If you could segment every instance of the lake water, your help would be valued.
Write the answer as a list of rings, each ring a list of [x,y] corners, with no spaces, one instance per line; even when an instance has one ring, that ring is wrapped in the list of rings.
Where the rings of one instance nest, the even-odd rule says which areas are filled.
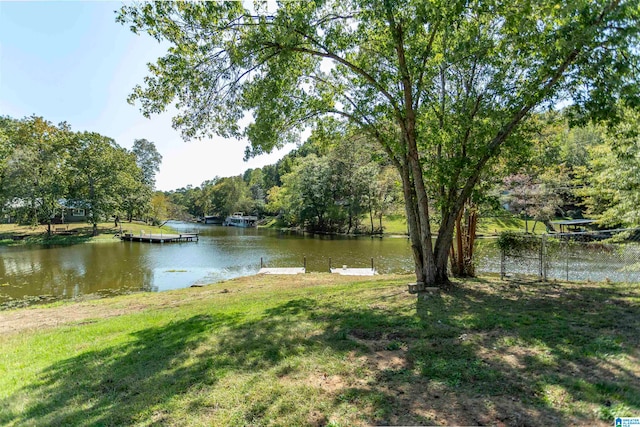
[[[370,268],[372,257],[376,271],[383,273],[413,273],[413,263],[408,239],[401,237],[368,237],[322,236],[253,228],[249,229],[182,223],[172,223],[172,227],[183,232],[199,232],[199,242],[169,243],[159,244],[118,241],[82,244],[50,248],[28,246],[0,247],[0,308],[45,300],[73,298],[88,294],[108,295],[139,291],[161,291],[217,282],[236,277],[255,274],[259,271],[261,258],[267,267],[303,267],[305,257],[308,272],[328,272],[330,259],[334,267],[346,266],[358,268]],[[640,245],[622,245],[604,252],[589,250],[571,253],[569,260],[556,255],[549,258],[548,277],[563,280],[621,281],[640,282]],[[477,273],[500,273],[500,254],[494,239],[478,239],[474,259]],[[538,275],[539,261],[533,257],[526,260],[509,260],[505,265],[507,274]]]
[[[259,271],[261,258],[268,267],[302,267],[306,256],[307,272],[328,272],[330,257],[333,266],[370,267],[372,257],[376,270],[382,273],[399,272],[411,272],[413,268],[409,243],[406,238],[383,238],[310,235],[252,228],[250,229],[181,223],[172,223],[172,227],[184,232],[200,232],[199,242],[172,243],[158,244],[115,241],[46,248],[21,246],[0,248],[0,304],[31,297],[70,298],[88,294],[114,294],[133,291],[160,291],[188,287],[194,284],[212,283],[236,277],[255,274]]]

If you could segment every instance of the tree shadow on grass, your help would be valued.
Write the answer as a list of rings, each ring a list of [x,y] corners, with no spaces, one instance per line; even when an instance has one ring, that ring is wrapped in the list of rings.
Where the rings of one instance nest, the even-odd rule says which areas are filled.
[[[425,339],[413,347],[412,354],[416,366],[423,377],[441,381],[456,390],[472,391],[490,401],[495,413],[510,418],[493,420],[515,425],[522,423],[533,425],[558,424],[570,422],[581,424],[597,422],[609,425],[614,415],[629,416],[640,411],[640,385],[638,351],[640,343],[640,306],[625,298],[614,288],[596,285],[576,287],[548,284],[539,284],[523,286],[510,284],[494,285],[489,287],[457,289],[445,297],[435,296],[418,299],[417,310],[424,323]]]
[[[342,308],[310,298],[298,298],[267,309],[258,319],[246,320],[239,316],[201,315],[159,327],[145,329],[133,334],[131,341],[96,351],[89,351],[55,363],[43,371],[38,382],[15,393],[8,401],[0,403],[0,423],[51,425],[130,425],[138,423],[162,422],[165,415],[171,416],[171,401],[185,394],[207,390],[206,394],[216,393],[215,388],[219,379],[228,375],[243,377],[264,373],[277,367],[277,377],[294,374],[297,368],[288,363],[298,356],[321,359],[323,354],[338,358],[351,352],[366,354],[370,350],[349,335],[354,331],[357,336],[380,337],[380,329],[399,328],[408,321],[404,316],[367,310]],[[275,387],[272,393],[254,396],[242,407],[232,409],[239,412],[235,425],[254,425],[276,420],[280,417],[289,417],[295,425],[308,425],[310,415],[297,413],[289,407],[295,402],[295,391]],[[388,411],[390,399],[385,393],[373,390],[341,387],[335,394],[334,407],[346,405],[377,413]],[[192,412],[206,409],[197,398],[186,398]],[[306,328],[311,319],[324,325],[321,330],[313,331]],[[248,383],[271,381],[270,373],[263,379],[247,379]],[[239,387],[252,394],[252,386],[244,383]],[[324,424],[327,418],[322,414],[314,424]],[[303,389],[313,385],[302,384]]]
[[[32,403],[20,411],[21,402],[6,402],[0,405],[0,424],[8,423],[46,425],[129,425],[148,417],[148,408],[167,401],[177,394],[184,393],[195,383],[215,383],[215,378],[210,376],[206,359],[197,359],[191,364],[185,364],[186,360],[192,357],[192,353],[214,328],[234,324],[238,319],[228,316],[208,316],[200,315],[184,320],[170,323],[164,326],[145,329],[135,333],[132,341],[97,351],[90,351],[54,364],[42,372],[38,383],[20,392]]]
[[[325,425],[335,413],[355,413],[362,424],[456,424],[529,425],[592,424],[599,417],[581,406],[567,409],[570,399],[593,404],[605,410],[626,407],[635,412],[639,408],[640,384],[636,371],[628,363],[637,360],[639,308],[618,295],[614,289],[586,287],[580,292],[546,285],[532,289],[516,289],[481,283],[456,289],[450,293],[418,298],[417,304],[405,292],[349,300],[324,296],[297,298],[265,309],[258,317],[247,319],[239,315],[201,315],[135,333],[130,342],[82,354],[56,363],[43,372],[40,382],[16,394],[30,397],[25,410],[19,412],[20,401],[0,405],[0,423],[63,425],[124,425],[159,422],[152,408],[165,407],[170,421],[172,399],[200,390],[215,397],[220,379],[229,376],[240,379],[241,396],[251,395],[244,406],[236,408],[236,424],[288,423],[292,425]],[[295,381],[302,381],[301,387],[318,389],[308,396],[323,395],[323,403],[316,408],[298,409]],[[189,412],[208,411],[207,402],[188,397]],[[300,366],[291,361],[298,357],[318,367]],[[330,371],[337,361],[344,361],[344,367]],[[387,302],[404,308],[389,308]]]

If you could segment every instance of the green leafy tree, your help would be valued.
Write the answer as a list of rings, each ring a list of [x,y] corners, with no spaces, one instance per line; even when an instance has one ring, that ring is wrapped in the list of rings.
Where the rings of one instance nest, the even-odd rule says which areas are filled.
[[[397,211],[400,205],[402,195],[399,186],[400,183],[398,173],[392,166],[386,166],[381,169],[373,182],[372,180],[369,190],[368,196],[371,231],[372,235],[375,231],[374,224],[374,218],[378,219],[378,229],[381,234],[383,231],[383,216]]]
[[[243,179],[248,186],[253,203],[253,210],[259,214],[263,214],[265,210],[266,198],[266,190],[264,186],[264,176],[261,168],[256,169],[247,169],[243,175]]]
[[[180,111],[173,121],[187,139],[215,134],[249,138],[248,156],[264,153],[295,139],[301,128],[312,120],[338,119],[350,122],[379,143],[400,173],[417,280],[432,285],[448,285],[447,262],[456,224],[483,175],[502,156],[518,156],[529,132],[526,122],[537,109],[571,96],[575,120],[587,116],[615,118],[615,102],[622,97],[638,104],[634,72],[637,65],[638,4],[636,0],[572,0],[559,3],[555,0],[397,1],[330,0],[321,2],[295,1],[277,3],[258,2],[249,10],[239,2],[157,2],[122,7],[118,20],[129,25],[134,32],[144,31],[172,45],[167,54],[151,67],[145,86],[135,88],[130,100],[140,102],[144,115],[161,112],[176,100]],[[238,123],[251,111],[253,120],[243,129]]]
[[[331,161],[328,157],[318,157],[313,154],[306,157],[300,158],[294,170],[283,177],[283,184],[286,189],[286,208],[291,216],[294,223],[302,225],[311,231],[335,231],[343,219],[339,217],[339,206],[348,202],[339,194],[339,185],[332,179],[333,173]]]
[[[151,210],[152,189],[142,181],[142,171],[138,170],[137,172],[132,170],[131,173],[122,175],[120,185],[122,202],[119,209],[123,212],[127,221],[132,222],[134,218],[144,219]]]
[[[313,143],[314,149],[319,155],[328,157],[331,170],[330,184],[334,189],[334,196],[339,202],[340,210],[335,213],[346,217],[346,224],[341,223],[341,218],[336,217],[336,226],[342,228],[346,227],[345,232],[359,231],[361,220],[368,212],[371,220],[373,214],[375,190],[381,166],[377,161],[380,156],[384,157],[384,153],[379,153],[376,145],[365,135],[352,134],[342,135],[334,132],[321,137],[316,134]],[[326,138],[331,138],[331,141],[322,141]]]
[[[267,165],[262,168],[262,174],[263,180],[262,187],[266,193],[272,188],[278,186],[282,184],[278,171],[277,164]]]
[[[12,153],[14,148],[14,144],[10,136],[14,131],[14,129],[18,121],[7,116],[0,116],[0,182],[4,182],[4,173],[9,157]],[[0,205],[2,201],[0,197]],[[2,196],[1,192],[0,196]]]
[[[195,189],[190,193],[193,200],[193,203],[196,208],[196,216],[203,217],[217,212],[214,209],[214,191],[213,189],[219,178],[214,178],[213,180],[209,180],[202,183],[201,186]]]
[[[170,217],[170,210],[171,212],[170,203],[171,203],[164,193],[160,192],[155,192],[151,199],[150,204],[150,215],[152,224],[159,225],[164,224]]]
[[[272,186],[267,193],[265,209],[270,213],[276,215],[288,225],[293,225],[294,221],[290,216],[291,211],[289,208],[289,200],[288,202],[289,195],[287,189],[279,186]]]
[[[60,212],[60,200],[66,196],[68,188],[68,166],[69,158],[68,151],[71,133],[69,127],[64,123],[56,126],[40,117],[32,116],[14,123],[6,137],[11,140],[12,151],[4,161],[4,174],[1,193],[5,195],[5,199],[13,202],[22,213],[22,219],[33,225],[43,223],[48,224],[48,232],[51,233],[51,224],[55,214]]]
[[[135,157],[135,162],[139,169],[139,173],[135,175],[132,174],[122,177],[128,181],[122,183],[123,195],[123,210],[128,221],[131,222],[134,217],[141,218],[146,218],[149,213],[153,219],[153,208],[151,202],[155,185],[155,175],[159,170],[162,159],[153,142],[143,139],[136,139],[134,143],[131,151]]]
[[[504,178],[502,189],[506,191],[506,195],[502,197],[503,202],[508,203],[510,212],[517,214],[525,214],[527,219],[534,219],[533,232],[539,220],[551,228],[550,221],[557,216],[582,217],[580,190],[584,186],[583,173],[578,176],[577,172],[587,166],[590,160],[590,149],[603,141],[603,127],[592,124],[570,127],[565,114],[551,112],[534,116],[538,128],[532,139],[532,143],[527,149],[526,157],[515,160],[502,169],[506,172],[512,172]],[[529,222],[525,220],[525,231],[529,231]]]
[[[140,170],[136,164],[136,159],[134,155],[118,145],[112,139],[93,132],[76,133],[73,143],[73,154],[70,161],[72,176],[70,200],[76,207],[86,209],[89,220],[93,227],[93,233],[97,236],[97,224],[122,208],[123,204],[123,194],[127,192],[127,184],[132,184],[139,178]]]
[[[136,158],[136,163],[141,170],[142,174],[142,183],[149,187],[152,191],[155,187],[155,174],[160,170],[160,166],[162,162],[162,155],[157,150],[154,143],[145,139],[135,139],[132,150]]]
[[[624,226],[628,227],[640,225],[640,113],[632,110],[627,110],[620,124],[605,135],[602,142],[589,148],[591,156],[589,163],[584,167],[578,168],[580,182],[585,184],[578,190],[578,194],[583,197],[589,215],[597,216],[601,224],[607,226]]]
[[[220,178],[211,189],[212,197],[212,206],[214,211],[223,216],[227,216],[235,212],[242,212],[246,214],[255,213],[255,204],[253,200],[248,186],[240,174],[239,176]]]

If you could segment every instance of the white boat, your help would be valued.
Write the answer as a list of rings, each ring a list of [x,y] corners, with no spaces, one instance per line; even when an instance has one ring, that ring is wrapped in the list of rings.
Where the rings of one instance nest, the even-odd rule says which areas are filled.
[[[245,215],[241,212],[236,212],[225,219],[223,225],[228,226],[242,227],[244,228],[257,227],[258,216],[249,216]]]

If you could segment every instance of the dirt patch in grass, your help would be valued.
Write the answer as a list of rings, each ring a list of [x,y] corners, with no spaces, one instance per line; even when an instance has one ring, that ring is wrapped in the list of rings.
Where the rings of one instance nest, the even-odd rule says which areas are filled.
[[[347,284],[360,280],[384,283],[402,276],[386,276],[361,279],[328,274],[316,273],[295,276],[293,280],[283,280],[283,276],[274,275],[248,276],[204,286],[158,293],[143,293],[105,298],[99,301],[64,301],[52,306],[39,307],[35,306],[10,310],[0,311],[0,334],[16,333],[20,331],[54,327],[70,323],[81,322],[88,319],[100,319],[139,312],[146,309],[169,308],[200,301],[210,300],[212,297],[241,292],[254,293],[259,290],[266,291]],[[139,300],[145,301],[142,305]],[[93,295],[90,299],[98,297]]]
[[[27,326],[32,329],[68,323],[88,325],[82,331],[92,331],[94,321],[102,334],[114,322],[100,318],[147,311],[153,314],[153,325],[133,321],[130,328],[122,321],[112,328],[113,345],[95,348],[90,340],[82,340],[69,347],[78,354],[66,354],[43,368],[49,380],[42,382],[36,373],[28,386],[16,390],[4,417],[0,401],[0,421],[31,424],[41,420],[43,406],[53,422],[66,415],[68,401],[92,401],[92,408],[76,407],[73,420],[110,420],[114,424],[130,425],[145,420],[171,425],[467,425],[522,426],[576,425],[610,426],[614,416],[636,416],[640,411],[640,290],[637,285],[578,283],[510,283],[491,279],[462,281],[448,291],[415,296],[406,293],[407,276],[359,278],[312,274],[292,277],[250,276],[200,288],[0,313],[0,329],[12,324],[9,334]],[[5,340],[26,353],[31,350],[17,337]],[[25,338],[38,333],[25,330]],[[59,344],[77,333],[73,330]]]
[[[71,323],[80,323],[92,319],[112,317],[144,310],[147,306],[141,305],[115,309],[111,308],[99,309],[95,306],[85,306],[74,304],[67,304],[62,307],[50,308],[33,308],[4,312],[0,312],[0,334],[7,334],[36,329],[49,328]]]

